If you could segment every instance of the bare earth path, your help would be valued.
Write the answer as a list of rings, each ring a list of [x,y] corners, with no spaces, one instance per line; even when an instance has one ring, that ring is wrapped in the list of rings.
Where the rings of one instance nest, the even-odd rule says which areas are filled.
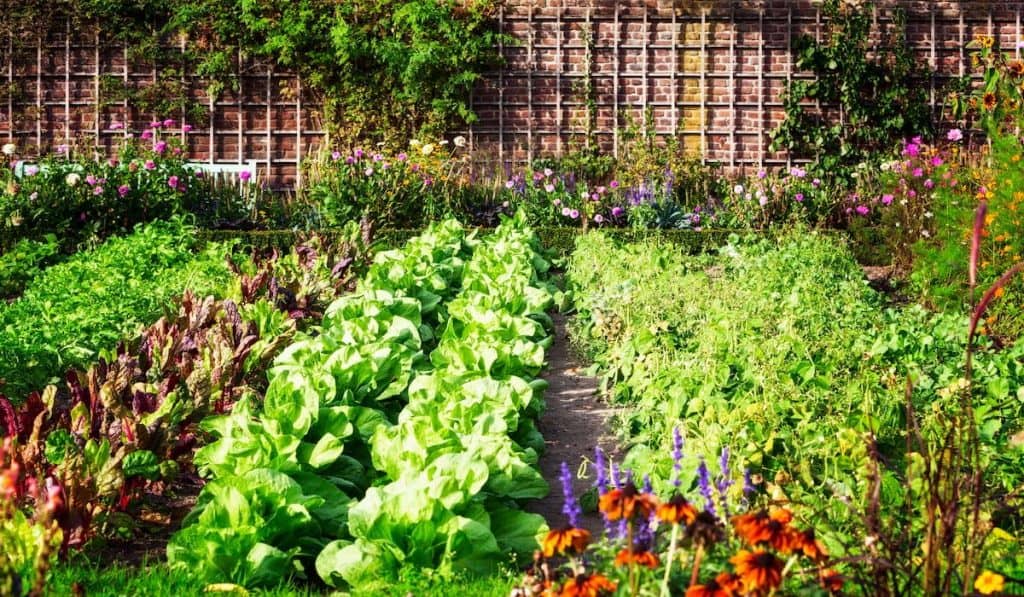
[[[541,472],[552,488],[549,496],[526,505],[527,510],[544,516],[553,529],[567,523],[562,511],[563,501],[560,479],[560,468],[563,461],[569,465],[574,477],[574,488],[577,498],[593,486],[594,478],[593,462],[595,445],[599,445],[610,455],[616,455],[614,438],[609,431],[608,420],[615,411],[598,396],[599,379],[583,374],[581,365],[571,354],[565,325],[566,317],[557,313],[553,317],[555,323],[554,342],[548,354],[549,366],[543,377],[549,384],[546,394],[547,409],[537,425],[545,440],[546,450],[539,460]],[[585,515],[581,525],[593,531],[598,531],[603,527],[600,518],[595,514]],[[588,462],[586,479],[578,479],[576,474],[585,458]]]

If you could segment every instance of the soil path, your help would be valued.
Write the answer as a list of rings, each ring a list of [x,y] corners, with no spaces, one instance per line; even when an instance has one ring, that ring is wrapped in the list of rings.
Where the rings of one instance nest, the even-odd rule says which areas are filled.
[[[543,515],[552,529],[566,524],[566,516],[562,513],[563,499],[560,479],[561,463],[566,462],[573,474],[575,494],[578,498],[592,487],[594,482],[594,446],[599,445],[611,457],[618,457],[615,440],[610,431],[608,422],[615,410],[604,403],[598,394],[599,378],[584,375],[581,364],[571,354],[566,328],[566,317],[557,313],[553,317],[555,327],[553,343],[548,353],[548,369],[542,377],[548,381],[549,386],[545,394],[547,407],[537,426],[545,439],[546,450],[539,460],[540,470],[552,488],[548,497],[526,504],[526,510]],[[583,526],[597,533],[602,527],[601,518],[596,513],[584,515]],[[588,462],[585,478],[578,478],[577,474],[584,459]]]

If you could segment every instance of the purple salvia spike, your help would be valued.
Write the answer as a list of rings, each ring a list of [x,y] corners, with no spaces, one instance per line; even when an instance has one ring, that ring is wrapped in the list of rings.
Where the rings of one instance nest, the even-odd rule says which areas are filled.
[[[582,510],[575,498],[572,484],[573,478],[567,463],[561,462],[561,473],[560,478],[562,485],[564,500],[562,512],[566,515],[570,526],[575,527],[579,527]]]
[[[673,431],[673,450],[672,455],[673,459],[674,477],[673,483],[678,490],[681,484],[682,461],[683,455],[683,438],[677,426]]]
[[[710,514],[717,517],[717,513],[715,507],[713,498],[714,492],[711,483],[709,470],[703,456],[698,467],[698,480],[700,493],[705,499],[705,510]]]

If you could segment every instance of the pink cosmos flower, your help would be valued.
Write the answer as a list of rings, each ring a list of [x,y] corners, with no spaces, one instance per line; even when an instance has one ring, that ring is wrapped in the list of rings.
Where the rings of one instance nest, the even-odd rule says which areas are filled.
[[[149,129],[145,129],[140,135],[140,138],[147,140],[153,138],[153,130]]]
[[[160,140],[162,141],[157,141],[154,145],[154,151],[159,154],[161,154],[165,151],[167,147],[167,142]]]
[[[881,198],[881,203],[887,206],[892,204],[894,197],[892,194],[884,194]]]
[[[570,216],[571,210],[567,207],[563,207],[561,211],[562,215],[567,217]]]
[[[551,193],[555,192],[555,187],[553,184],[547,183],[544,188],[546,192]]]
[[[593,219],[597,224],[603,223],[604,219],[604,217],[600,214],[596,214]]]
[[[947,140],[951,142],[960,142],[963,138],[963,134],[960,128],[955,128],[948,131],[947,136]]]
[[[942,158],[937,155],[932,158],[931,163],[932,167],[937,167],[941,166],[944,162]]]
[[[572,210],[571,210],[569,215],[570,217],[571,218],[575,220],[575,219],[579,218],[580,214],[579,210],[574,209]]]
[[[117,190],[120,197],[125,197],[130,191],[131,190],[129,185],[120,185]]]
[[[144,168],[147,170],[153,170],[157,167],[156,166],[155,162],[152,160],[146,160],[144,164]]]
[[[177,175],[173,175],[168,178],[168,179],[167,183],[169,187],[176,189],[178,188],[179,179]]]
[[[794,197],[794,199],[798,202],[803,202],[804,198],[804,194],[802,193],[797,193]]]
[[[104,190],[102,186],[96,186],[93,190],[93,194],[97,196],[103,194]]]
[[[170,128],[175,126],[176,122],[174,119],[167,119],[162,122],[164,127]]]
[[[862,204],[863,205],[858,205],[855,210],[858,215],[865,216],[870,212],[870,210],[867,206]]]
[[[160,128],[163,124],[163,122],[159,120],[154,120],[150,122],[149,127],[155,129]]]

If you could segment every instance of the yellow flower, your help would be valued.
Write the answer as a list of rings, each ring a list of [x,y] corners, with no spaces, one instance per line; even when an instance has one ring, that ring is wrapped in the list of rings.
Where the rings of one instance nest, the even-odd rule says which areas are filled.
[[[976,590],[985,595],[1002,592],[1004,589],[1004,577],[987,570],[981,573],[974,584]]]

